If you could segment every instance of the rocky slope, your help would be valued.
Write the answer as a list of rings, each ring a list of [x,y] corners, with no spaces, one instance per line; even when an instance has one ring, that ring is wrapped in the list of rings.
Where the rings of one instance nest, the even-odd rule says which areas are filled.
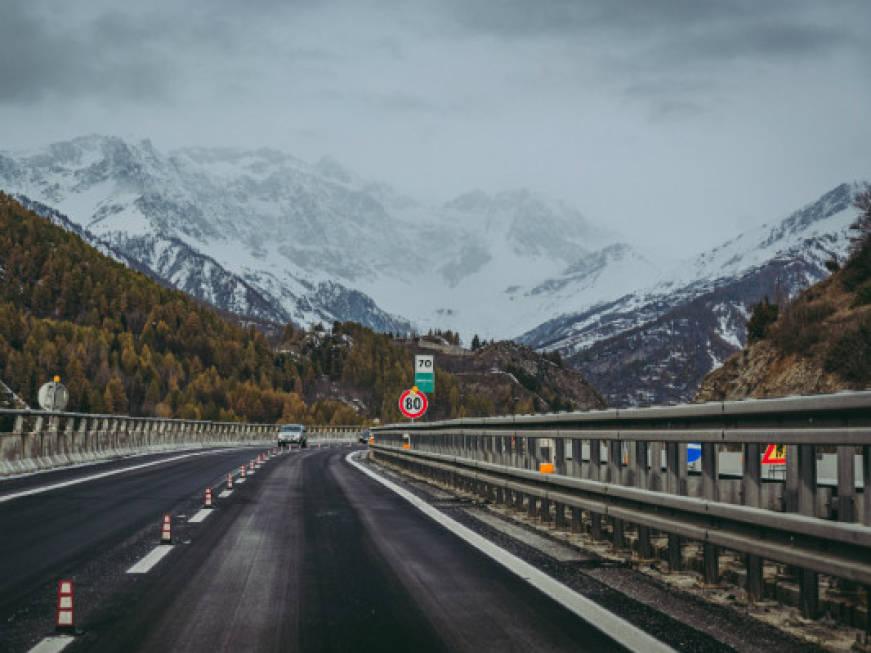
[[[751,307],[765,296],[789,299],[827,275],[825,261],[844,260],[849,241],[848,228],[857,215],[851,204],[866,183],[840,185],[783,220],[742,235],[732,241],[692,259],[649,290],[636,292],[577,314],[568,315],[549,321],[520,338],[532,347],[560,350],[568,364],[579,369],[603,394],[611,405],[620,406],[690,401],[702,379],[746,342],[745,324]]]
[[[694,400],[703,401],[828,393],[846,389],[863,389],[871,386],[871,283],[871,266],[857,276],[854,256],[844,268],[800,294],[793,302],[781,308],[776,320],[765,327],[764,335],[727,360],[724,365],[704,379]],[[866,250],[866,258],[871,261],[871,245]]]

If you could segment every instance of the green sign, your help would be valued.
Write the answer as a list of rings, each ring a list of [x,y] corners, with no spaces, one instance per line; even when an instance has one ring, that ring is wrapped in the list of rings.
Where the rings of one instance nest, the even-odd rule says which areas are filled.
[[[422,393],[430,393],[434,392],[434,355],[415,355],[415,384]]]

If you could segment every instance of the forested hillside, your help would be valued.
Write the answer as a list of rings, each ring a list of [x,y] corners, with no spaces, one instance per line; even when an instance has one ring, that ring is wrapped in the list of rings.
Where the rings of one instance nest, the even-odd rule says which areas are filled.
[[[578,372],[564,368],[557,356],[544,356],[528,348],[509,341],[501,341],[469,351],[444,341],[445,345],[439,345],[440,336],[405,339],[394,339],[389,335],[375,333],[358,323],[334,323],[330,332],[316,328],[311,332],[292,333],[286,328],[284,342],[279,346],[280,356],[309,359],[313,370],[322,370],[323,377],[304,380],[311,397],[339,397],[386,421],[399,421],[401,417],[397,405],[399,393],[413,384],[413,357],[416,352],[436,355],[435,392],[431,395],[427,419],[442,419],[475,416],[604,408],[606,404],[602,397]]]
[[[182,292],[169,289],[101,254],[73,233],[63,230],[0,192],[0,378],[24,400],[35,406],[38,387],[57,373],[70,390],[70,411],[262,422],[357,423],[376,418],[392,422],[400,418],[396,402],[401,391],[413,383],[412,362],[416,342],[400,342],[350,321],[304,331],[288,325],[272,341],[254,327],[244,328]],[[428,418],[486,415],[601,406],[601,399],[578,374],[558,367],[533,351],[524,350],[501,358],[479,351],[468,360],[480,359],[475,369],[439,367]]]
[[[313,376],[309,361],[277,361],[265,336],[255,330],[238,327],[181,292],[167,289],[97,252],[78,237],[51,224],[4,194],[0,194],[0,373],[7,384],[33,406],[39,385],[58,373],[71,392],[69,410],[218,420],[351,422],[359,419],[352,408],[339,402],[322,401],[307,407],[300,393],[300,376]]]

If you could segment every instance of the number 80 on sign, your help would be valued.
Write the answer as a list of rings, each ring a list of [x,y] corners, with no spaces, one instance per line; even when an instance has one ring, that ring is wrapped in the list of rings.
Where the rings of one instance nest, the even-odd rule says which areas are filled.
[[[399,408],[402,414],[411,419],[417,418],[423,415],[426,411],[428,407],[428,402],[426,396],[421,392],[413,388],[402,393],[399,399]]]

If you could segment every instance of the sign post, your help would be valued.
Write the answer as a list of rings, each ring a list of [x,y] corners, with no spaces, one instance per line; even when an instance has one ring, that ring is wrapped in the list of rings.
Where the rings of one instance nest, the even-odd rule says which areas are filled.
[[[410,389],[403,392],[399,399],[399,408],[403,415],[413,420],[422,416],[426,411],[428,407],[428,402],[425,394],[419,390],[416,385]]]
[[[415,385],[420,391],[428,393],[434,392],[434,355],[415,355]]]

